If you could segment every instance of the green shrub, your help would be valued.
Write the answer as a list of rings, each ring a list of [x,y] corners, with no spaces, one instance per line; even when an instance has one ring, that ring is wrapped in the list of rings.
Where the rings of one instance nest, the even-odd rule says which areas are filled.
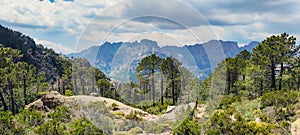
[[[186,118],[175,128],[174,128],[173,132],[175,132],[172,134],[179,135],[199,135],[201,133],[200,128],[201,128],[197,121],[193,121],[189,119],[191,118],[188,117]]]
[[[65,92],[65,96],[74,96],[74,95],[73,91],[69,90],[66,90]]]
[[[225,109],[229,107],[232,103],[239,102],[241,101],[241,98],[237,96],[226,96],[222,98],[219,104],[218,110],[219,109]]]
[[[115,103],[112,103],[110,107],[108,108],[113,111],[119,110],[119,106]]]
[[[143,133],[143,129],[140,128],[140,127],[136,127],[131,129],[128,131],[132,134],[134,134]]]
[[[128,119],[138,121],[136,120],[141,120],[140,113],[140,112],[135,111],[131,111],[130,114],[125,115],[125,118]]]
[[[74,122],[70,124],[71,130],[71,134],[76,135],[103,135],[105,134],[102,130],[98,128],[94,125],[93,124],[91,121],[85,118],[80,118],[78,119]]]
[[[34,128],[35,133],[42,135],[42,134],[45,135],[52,135],[56,134],[54,135],[68,134],[68,131],[65,124],[63,123],[62,123],[56,119],[52,119],[54,120],[50,120],[43,124],[44,125],[38,126],[35,130]]]
[[[247,133],[266,135],[271,133],[271,130],[274,128],[276,128],[276,126],[268,123],[262,122],[258,122],[252,121],[248,123],[247,126]]]
[[[114,112],[115,115],[124,116],[124,113],[120,111],[118,111]]]
[[[0,114],[0,125],[1,131],[0,129],[0,134],[13,134],[14,123],[13,122],[13,116],[11,112],[10,111],[4,112],[1,111]]]
[[[260,134],[258,135],[265,134],[270,134],[272,130],[277,128],[277,126],[273,124],[271,124],[264,122],[257,122],[255,121],[247,122],[241,114],[229,115],[227,111],[221,110],[217,110],[212,116],[209,121],[209,123],[207,127],[206,134],[214,135],[215,134],[238,134],[236,135],[245,134]]]
[[[124,117],[124,113],[120,111],[116,111],[115,113],[114,111],[115,118],[120,119]]]
[[[48,117],[52,119],[53,120],[58,120],[60,122],[68,122],[70,119],[70,111],[67,107],[63,106],[59,106],[54,109],[56,110],[54,110],[48,114]]]
[[[261,102],[262,108],[264,108],[268,106],[285,107],[291,104],[294,104],[298,102],[298,93],[294,91],[286,91],[280,90],[282,91],[275,91],[266,93],[261,96]]]
[[[28,110],[23,110],[22,112],[15,116],[16,120],[20,123],[24,125],[28,125],[29,127],[33,127],[41,125],[44,123],[44,117],[45,117],[40,111],[36,111],[31,109],[26,109]]]

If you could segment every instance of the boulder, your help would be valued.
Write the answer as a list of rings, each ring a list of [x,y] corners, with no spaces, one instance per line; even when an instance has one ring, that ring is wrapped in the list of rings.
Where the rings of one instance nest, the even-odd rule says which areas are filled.
[[[291,134],[294,135],[299,135],[300,133],[300,119],[297,119],[296,121],[292,123],[291,128]]]
[[[56,91],[52,91],[50,92],[41,98],[42,101],[44,105],[51,109],[57,107],[55,106],[63,105],[61,104],[65,103],[66,99],[66,97],[64,97],[59,93]]]
[[[296,112],[296,117],[297,117],[296,121],[293,122],[291,126],[291,130],[290,130],[292,135],[299,135],[300,133],[300,110],[299,110],[297,111]]]
[[[45,106],[44,105],[42,101],[40,100],[42,99],[39,99],[25,106],[25,109],[31,109],[40,110],[44,110],[48,111],[48,108]]]
[[[61,95],[56,91],[52,91],[50,92],[49,93],[44,95],[39,99],[38,100],[31,103],[26,106],[25,105],[25,109],[30,109],[30,108],[38,110],[43,110],[48,111],[50,109],[56,108],[55,107],[63,104],[67,101],[67,97],[65,97]]]
[[[175,106],[168,106],[166,112],[167,113],[168,113],[172,112],[175,108]]]

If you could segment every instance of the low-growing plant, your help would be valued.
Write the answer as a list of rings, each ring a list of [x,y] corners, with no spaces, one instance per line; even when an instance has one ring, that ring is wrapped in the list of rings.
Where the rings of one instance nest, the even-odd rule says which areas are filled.
[[[218,109],[225,109],[229,107],[232,103],[239,102],[241,101],[241,98],[237,96],[226,96],[222,97],[221,101],[220,101]]]
[[[119,110],[119,106],[115,103],[112,103],[110,107],[108,108],[113,111]]]
[[[294,104],[298,102],[298,93],[294,91],[286,91],[282,90],[280,91],[274,91],[266,93],[261,96],[261,102],[262,108],[264,108],[268,106],[285,107],[291,104]]]
[[[197,121],[193,121],[189,118],[191,117],[188,117],[186,118],[181,122],[180,123],[178,126],[173,129],[174,134],[173,132],[173,134],[178,135],[199,135],[201,132],[200,128],[201,130],[201,128]]]
[[[69,90],[66,90],[65,92],[65,96],[74,96],[74,95],[73,91]]]
[[[142,120],[141,115],[140,117],[140,112],[135,111],[131,111],[130,114],[125,115],[125,118],[128,119],[138,121],[138,120]]]

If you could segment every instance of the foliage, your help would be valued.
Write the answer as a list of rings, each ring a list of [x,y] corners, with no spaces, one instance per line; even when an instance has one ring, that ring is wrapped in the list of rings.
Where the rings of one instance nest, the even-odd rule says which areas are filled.
[[[91,121],[85,118],[80,118],[78,119],[72,123],[70,124],[71,130],[71,132],[69,132],[73,135],[104,135],[104,132],[100,129],[95,126]]]
[[[221,102],[220,100],[219,107],[217,108],[221,109],[225,109],[229,107],[229,105],[233,104],[231,103],[240,102],[241,100],[241,98],[237,96],[224,96],[223,98],[222,96]]]
[[[229,115],[227,111],[221,110],[217,110],[212,116],[210,119],[207,131],[205,132],[208,134],[212,134],[210,135],[217,134],[230,134],[234,135],[247,134],[249,133],[254,134],[270,134],[272,129],[276,129],[277,127],[276,125],[263,122],[258,122],[252,121],[248,122],[243,118],[241,114],[231,115]]]
[[[44,122],[44,121],[45,116],[41,113],[43,112],[32,110],[34,109],[29,109],[27,110],[23,110],[22,112],[15,116],[15,117],[19,123],[22,123],[20,124],[25,125],[29,127],[34,127],[42,125]]]
[[[261,97],[262,108],[269,106],[283,107],[287,107],[288,105],[297,103],[298,101],[298,93],[294,91],[285,91],[281,90],[283,91],[275,91],[266,93],[263,95]],[[275,97],[277,98],[274,98]]]
[[[186,118],[181,122],[180,123],[177,127],[173,129],[174,134],[173,132],[173,134],[178,135],[198,135],[202,132],[200,130],[201,128],[197,121],[194,121],[190,120],[189,116],[188,118]]]
[[[143,115],[139,112],[135,111],[131,111],[130,114],[125,115],[125,118],[128,119],[137,121],[141,120],[141,115]]]
[[[119,110],[119,106],[115,103],[112,103],[110,107],[109,106],[110,110],[114,111]]]
[[[74,95],[73,91],[69,90],[66,90],[65,92],[65,96],[73,96]]]

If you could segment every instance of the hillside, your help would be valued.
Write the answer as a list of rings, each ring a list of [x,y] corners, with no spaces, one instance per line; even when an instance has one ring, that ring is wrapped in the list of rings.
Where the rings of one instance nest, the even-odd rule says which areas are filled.
[[[54,82],[59,78],[60,78],[66,69],[71,66],[71,62],[69,59],[62,55],[60,55],[53,50],[51,49],[46,48],[40,44],[36,44],[34,40],[30,37],[22,34],[22,33],[3,27],[5,26],[0,25],[0,44],[1,44],[5,47],[10,47],[14,49],[20,50],[23,56],[21,60],[22,61],[29,63],[27,64],[32,64],[37,68],[39,73],[45,73],[46,75],[46,81],[50,81]]]

